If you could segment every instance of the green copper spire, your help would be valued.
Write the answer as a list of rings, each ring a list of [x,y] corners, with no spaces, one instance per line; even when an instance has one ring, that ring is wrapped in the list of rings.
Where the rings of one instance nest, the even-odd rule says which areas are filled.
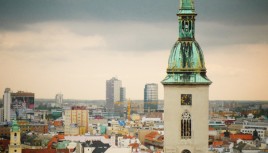
[[[194,10],[194,5],[193,0],[181,0],[180,3],[180,9],[183,10],[190,10],[188,9],[193,10]]]
[[[178,10],[178,15],[181,14],[196,14],[195,11],[194,3],[193,0],[181,0],[180,3],[179,12]]]
[[[167,72],[167,77],[161,82],[164,84],[211,84],[211,81],[206,77],[206,73],[205,62],[202,50],[198,43],[195,39],[195,18],[197,14],[195,13],[195,9],[193,0],[180,0],[180,5],[178,13],[179,34],[178,39],[171,50],[169,58]]]
[[[11,128],[12,132],[18,132],[20,129],[18,125],[16,120],[13,120],[12,123],[12,127]]]

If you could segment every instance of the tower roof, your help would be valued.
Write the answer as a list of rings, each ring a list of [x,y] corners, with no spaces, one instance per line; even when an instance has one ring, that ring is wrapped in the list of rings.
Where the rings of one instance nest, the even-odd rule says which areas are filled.
[[[12,123],[12,127],[11,128],[12,132],[19,132],[20,129],[18,125],[16,120],[13,120]]]
[[[162,82],[164,84],[211,84],[211,81],[207,78],[206,73],[205,61],[202,50],[198,43],[195,39],[195,17],[197,14],[195,13],[194,0],[180,0],[180,5],[178,14],[179,24],[179,37],[171,50],[169,58],[167,71],[168,75],[166,77]]]

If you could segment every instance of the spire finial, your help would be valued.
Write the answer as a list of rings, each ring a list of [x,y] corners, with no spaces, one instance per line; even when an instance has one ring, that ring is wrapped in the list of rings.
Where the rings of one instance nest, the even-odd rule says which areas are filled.
[[[180,0],[180,10],[194,10],[195,8],[194,9],[194,4],[193,0]]]

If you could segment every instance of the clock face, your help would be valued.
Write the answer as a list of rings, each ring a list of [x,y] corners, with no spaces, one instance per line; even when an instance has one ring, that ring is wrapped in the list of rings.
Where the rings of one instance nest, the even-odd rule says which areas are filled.
[[[181,97],[181,105],[192,105],[192,95],[190,94],[182,94]]]

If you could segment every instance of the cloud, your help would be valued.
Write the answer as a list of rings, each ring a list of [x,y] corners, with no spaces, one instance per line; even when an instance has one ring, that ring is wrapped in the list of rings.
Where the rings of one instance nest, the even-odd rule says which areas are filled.
[[[50,52],[65,52],[69,51],[82,50],[86,48],[95,49],[101,48],[101,47],[105,46],[105,40],[101,36],[96,34],[84,36],[76,34],[72,32],[68,29],[61,25],[53,24],[39,24],[35,25],[31,25],[27,28],[32,30],[27,31],[11,32],[9,31],[0,33],[0,52],[16,52],[18,53],[23,52],[35,53],[46,52],[52,53]]]
[[[211,22],[199,21],[196,25],[196,38],[201,44],[203,48],[207,48],[216,47],[216,48],[228,45],[245,44],[267,44],[268,42],[268,35],[267,37],[268,29],[268,24],[260,25],[246,25],[240,26],[224,24],[215,21]]]
[[[176,13],[178,8],[179,2],[178,0],[170,0],[166,1],[160,0],[113,0],[75,0],[77,1],[69,0],[46,1],[34,0],[10,0],[6,1],[0,1],[0,29],[5,30],[16,30],[25,29],[24,25],[45,22],[55,22],[59,21],[63,22],[67,21],[84,22],[95,21],[116,22],[125,21],[148,22],[171,22],[176,19]],[[218,0],[201,0],[203,1],[195,0],[196,8],[198,15],[199,13],[198,19],[205,21],[214,21],[228,25],[245,25],[243,24],[253,25],[268,24],[268,12],[267,8],[268,4],[268,0],[260,0],[256,1],[248,0],[224,0],[226,1]]]

